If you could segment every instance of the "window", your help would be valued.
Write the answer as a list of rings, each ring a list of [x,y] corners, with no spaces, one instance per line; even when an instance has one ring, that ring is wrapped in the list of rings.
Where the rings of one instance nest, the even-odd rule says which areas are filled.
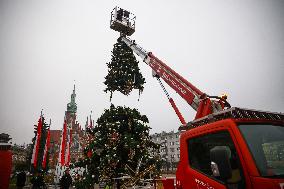
[[[284,127],[279,125],[261,125],[258,124],[254,125],[238,125],[248,145],[257,165],[261,175],[264,176],[275,177],[279,177],[284,176]]]
[[[229,146],[231,153],[231,159],[230,159],[232,170],[232,178],[227,180],[227,183],[232,183],[230,184],[235,186],[231,187],[228,185],[228,188],[235,188],[239,189],[241,188],[245,188],[244,181],[242,178],[242,173],[240,164],[239,159],[237,155],[235,147],[230,135],[228,131],[222,131],[216,133],[205,135],[199,137],[193,138],[188,141],[189,161],[190,166],[194,169],[213,178],[222,182],[225,182],[218,178],[214,178],[212,175],[210,155],[210,150],[216,146]]]

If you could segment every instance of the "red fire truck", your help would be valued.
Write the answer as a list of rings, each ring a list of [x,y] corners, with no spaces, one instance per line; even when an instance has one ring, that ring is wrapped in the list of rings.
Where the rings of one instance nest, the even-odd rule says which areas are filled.
[[[127,36],[132,35],[135,31],[135,21],[136,17],[131,13],[118,7],[112,10],[110,26],[112,30],[120,32],[120,40],[130,47],[144,62],[152,68],[153,72],[153,76],[157,78],[182,124],[180,127],[181,132],[180,143],[180,161],[176,173],[176,188],[182,189],[284,189],[284,114],[233,107],[226,101],[226,96],[219,97],[207,95],[201,91],[177,73],[151,53],[145,50]],[[190,122],[186,123],[183,117],[161,82],[160,77],[173,89],[197,112],[194,120]]]

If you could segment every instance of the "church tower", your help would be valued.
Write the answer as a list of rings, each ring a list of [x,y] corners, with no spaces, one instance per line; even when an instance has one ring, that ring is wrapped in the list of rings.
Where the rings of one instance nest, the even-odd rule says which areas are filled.
[[[67,103],[67,109],[65,113],[64,119],[66,119],[67,127],[68,132],[71,132],[71,136],[70,133],[65,136],[70,136],[71,139],[68,142],[70,145],[70,162],[72,163],[76,162],[79,158],[81,158],[83,154],[84,140],[84,132],[80,126],[80,125],[77,120],[77,111],[76,96],[76,92],[75,83],[74,86],[73,91],[71,95],[71,99],[69,103]],[[62,141],[62,139],[63,127],[62,130],[50,130],[51,145],[50,146],[50,156],[51,158],[49,160],[51,164],[50,165],[51,170],[56,168],[57,171],[56,165],[59,163],[60,152]]]
[[[76,96],[75,85],[74,83],[73,93],[71,95],[71,100],[67,105],[67,110],[65,112],[65,116],[67,121],[67,125],[73,130],[77,130],[79,129],[79,125],[77,121],[76,122],[77,114],[76,116],[77,110],[77,105],[75,101],[76,100]]]
[[[67,113],[72,114],[76,114],[77,110],[77,105],[75,101],[76,96],[75,89],[75,83],[74,86],[73,93],[71,95],[71,100],[67,105]]]
[[[84,135],[84,131],[81,128],[77,120],[77,111],[76,96],[75,83],[74,86],[73,91],[71,95],[71,100],[67,105],[67,109],[65,112],[65,116],[67,121],[67,125],[71,130],[71,141],[70,156],[71,162],[74,162],[78,160],[78,158],[82,156],[82,144]]]

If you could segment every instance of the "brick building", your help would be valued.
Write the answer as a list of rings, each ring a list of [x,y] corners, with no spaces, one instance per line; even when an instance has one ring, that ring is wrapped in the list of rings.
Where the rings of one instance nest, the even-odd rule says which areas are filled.
[[[71,95],[71,100],[67,105],[67,109],[65,112],[65,116],[67,123],[67,127],[71,128],[71,138],[70,157],[71,163],[73,163],[77,161],[83,155],[82,153],[84,145],[84,140],[85,132],[81,127],[77,120],[77,114],[76,116],[77,110],[76,97],[75,84],[74,86],[73,92]],[[58,161],[59,151],[61,143],[62,131],[63,130],[50,130],[50,143],[51,141],[49,152],[50,152],[49,161],[49,165],[51,169],[55,169],[56,166]]]
[[[67,121],[67,125],[70,129],[71,128],[72,137],[71,142],[71,150],[70,148],[71,154],[71,162],[75,162],[80,158],[81,158],[83,154],[82,155],[83,150],[84,142],[85,131],[83,130],[82,129],[80,125],[76,119],[77,119],[77,114],[76,116],[77,110],[77,105],[75,101],[76,96],[75,89],[75,84],[74,87],[73,92],[71,95],[71,100],[67,105],[67,111],[65,111],[65,116]]]
[[[58,159],[59,151],[60,142],[61,132],[63,131],[59,130],[50,130],[50,145],[49,154],[50,152],[49,159],[49,166],[51,169],[55,169],[56,164]]]

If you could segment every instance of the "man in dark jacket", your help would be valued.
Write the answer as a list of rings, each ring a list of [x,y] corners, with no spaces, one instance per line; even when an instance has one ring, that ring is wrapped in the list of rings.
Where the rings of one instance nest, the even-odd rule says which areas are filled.
[[[31,182],[33,185],[32,184],[32,189],[37,189],[44,188],[45,186],[44,180],[42,175],[40,173],[36,173],[31,180]]]
[[[66,168],[65,173],[60,180],[60,185],[61,189],[69,189],[69,188],[72,183],[72,179],[69,172],[69,169],[67,169]]]
[[[17,189],[21,189],[25,186],[26,178],[26,173],[23,171],[21,171],[21,172],[17,174],[17,182],[16,180]]]

